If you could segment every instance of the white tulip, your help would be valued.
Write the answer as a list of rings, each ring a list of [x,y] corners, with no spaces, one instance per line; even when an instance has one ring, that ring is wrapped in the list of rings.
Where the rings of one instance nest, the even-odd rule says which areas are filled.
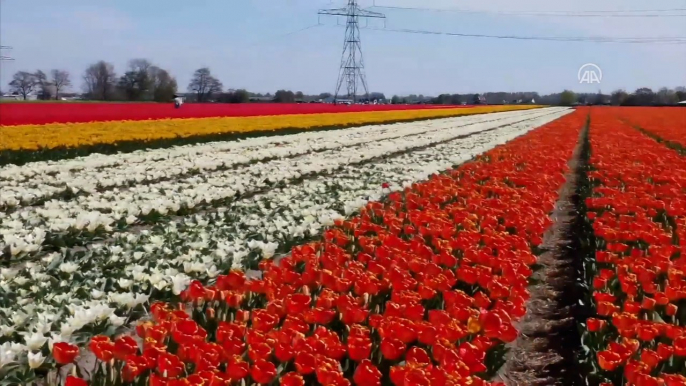
[[[92,289],[91,292],[91,297],[96,300],[101,298],[104,294],[105,293],[96,289]]]
[[[35,369],[41,366],[45,360],[46,358],[41,354],[43,353],[39,352],[35,353],[29,352],[27,356],[28,356],[28,362],[29,366],[31,369]]]
[[[133,281],[125,279],[121,278],[123,279],[119,279],[117,283],[122,289],[126,289],[130,288],[133,283]]]
[[[59,270],[62,272],[69,274],[71,274],[79,269],[79,265],[71,262],[65,262],[61,264],[60,263]]]
[[[179,274],[171,277],[173,289],[173,294],[178,295],[189,285],[191,281],[189,277],[183,274]]]
[[[41,334],[37,333],[33,333],[31,334],[25,334],[24,338],[26,345],[30,350],[35,351],[41,349],[47,340],[47,338]]]
[[[15,327],[6,325],[0,325],[0,336],[10,337],[15,331]]]

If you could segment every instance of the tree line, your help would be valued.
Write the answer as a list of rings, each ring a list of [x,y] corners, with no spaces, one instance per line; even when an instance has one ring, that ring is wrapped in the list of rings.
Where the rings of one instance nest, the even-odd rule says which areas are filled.
[[[170,102],[178,92],[178,85],[176,80],[168,71],[157,66],[146,59],[132,59],[123,74],[117,75],[113,64],[105,61],[99,61],[87,67],[82,76],[83,86],[83,98],[90,100],[115,101],[145,101]],[[221,81],[211,73],[210,68],[204,67],[195,71],[187,87],[188,92],[184,95],[187,101],[200,103],[209,102],[232,103],[267,102],[288,103],[322,101],[332,98],[332,94],[326,93],[307,95],[300,91],[279,90],[272,94],[253,93],[243,89],[236,90],[232,89],[225,90]],[[31,95],[43,100],[59,98],[63,91],[72,86],[71,74],[63,70],[52,70],[49,78],[42,70],[34,72],[22,71],[15,73],[9,85],[11,90],[25,100]],[[386,97],[381,93],[372,93],[373,98],[382,100]]]
[[[303,103],[329,100],[334,96],[329,93],[323,93],[315,95],[307,95],[300,91],[283,90],[278,90],[272,95],[271,93],[263,94],[250,92],[244,89],[222,91],[223,85],[221,81],[212,75],[210,69],[206,67],[195,71],[191,80],[188,86],[189,95],[185,96],[187,100],[193,102],[245,103],[252,102],[297,103],[301,102]],[[385,100],[385,95],[382,93],[371,93],[368,100]]]
[[[600,91],[595,94],[578,94],[568,90],[554,96],[553,100],[558,104],[568,106],[578,104],[611,105],[624,106],[667,106],[674,105],[682,101],[686,101],[686,87],[683,86],[672,89],[664,87],[655,92],[649,88],[640,88],[630,93],[623,89],[617,90],[609,94],[604,94]]]
[[[121,76],[116,75],[113,64],[104,61],[100,61],[87,67],[82,77],[83,83],[84,98],[92,100],[115,101],[150,101],[169,102],[177,91],[177,82],[166,70],[154,65],[146,59],[135,59],[130,61],[126,70]],[[70,73],[64,70],[51,70],[49,76],[40,70],[34,72],[20,71],[14,74],[12,79],[9,83],[10,90],[26,100],[30,95],[35,94],[37,98],[42,100],[59,99],[61,94],[73,85]]]
[[[168,102],[172,100],[177,91],[177,81],[166,70],[154,65],[146,59],[134,59],[129,62],[124,74],[117,76],[113,65],[104,61],[100,61],[89,66],[83,74],[85,98],[94,100],[113,101],[121,100],[130,101],[145,101]]]
[[[61,92],[71,86],[71,80],[69,72],[57,69],[54,69],[49,72],[50,76],[41,70],[38,70],[34,72],[22,71],[15,73],[12,79],[9,83],[10,89],[14,92],[18,93],[25,101],[31,93],[36,92],[39,99],[47,100],[50,99],[58,99]]]
[[[656,92],[648,88],[640,88],[631,93],[621,90],[617,90],[610,94],[575,93],[569,90],[541,96],[536,92],[492,92],[481,94],[442,94],[436,97],[420,95],[399,96],[395,95],[388,101],[383,93],[374,92],[370,94],[368,100],[396,104],[437,104],[448,105],[471,104],[506,104],[533,103],[549,105],[605,104],[634,106],[671,105],[686,100],[686,87],[678,87],[674,89],[662,88]],[[132,59],[122,75],[115,73],[114,65],[104,61],[99,61],[87,67],[82,77],[84,95],[84,99],[110,101],[145,101],[170,102],[178,91],[177,81],[168,71],[157,66],[146,59]],[[187,87],[186,100],[192,102],[246,103],[253,102],[302,103],[321,101],[333,101],[333,96],[329,93],[307,95],[300,91],[279,90],[272,94],[253,93],[243,89],[224,89],[222,82],[212,74],[209,68],[203,67],[195,71]],[[63,92],[72,86],[72,78],[66,70],[53,69],[47,74],[40,70],[34,72],[20,71],[15,73],[9,85],[12,91],[25,99],[34,92],[39,99],[58,99]]]

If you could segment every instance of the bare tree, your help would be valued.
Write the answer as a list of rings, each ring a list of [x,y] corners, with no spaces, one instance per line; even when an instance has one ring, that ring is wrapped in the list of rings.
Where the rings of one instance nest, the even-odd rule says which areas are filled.
[[[675,88],[675,92],[676,96],[679,101],[686,101],[686,87],[680,86]]]
[[[151,62],[146,59],[142,59],[138,58],[140,59],[133,59],[129,61],[129,69],[139,72],[143,72],[147,73],[153,65]]]
[[[48,80],[47,76],[42,70],[38,70],[34,73],[37,85],[40,92],[39,98],[43,100],[47,100],[51,98],[51,84]]]
[[[168,71],[152,65],[149,70],[151,80],[150,91],[153,100],[159,102],[167,102],[172,100],[177,90],[177,83],[175,79],[169,75]]]
[[[10,85],[12,91],[17,92],[22,95],[23,99],[26,100],[28,95],[33,91],[37,84],[36,76],[34,74],[24,71],[20,71],[15,73],[11,82],[9,82],[9,87]]]
[[[104,61],[100,61],[86,68],[83,78],[84,79],[86,92],[89,94],[90,98],[102,100],[111,100],[114,96],[114,87],[116,83],[116,76],[113,65]]]
[[[129,62],[128,70],[123,74],[119,80],[118,86],[128,100],[151,100],[150,90],[152,81],[151,76],[151,70],[154,66],[146,59],[134,59]]]
[[[624,90],[620,89],[615,91],[611,94],[611,103],[616,106],[623,105],[629,97],[629,94]]]
[[[664,87],[658,91],[657,96],[658,103],[665,105],[670,105],[678,103],[679,99],[675,91]]]
[[[222,83],[217,79],[211,75],[209,68],[204,67],[196,70],[188,87],[189,91],[196,93],[198,102],[206,102],[212,95],[221,91],[223,87]]]
[[[60,90],[66,89],[70,87],[71,85],[70,75],[68,71],[53,69],[51,72],[52,80],[52,84],[55,90],[55,100],[59,99]]]

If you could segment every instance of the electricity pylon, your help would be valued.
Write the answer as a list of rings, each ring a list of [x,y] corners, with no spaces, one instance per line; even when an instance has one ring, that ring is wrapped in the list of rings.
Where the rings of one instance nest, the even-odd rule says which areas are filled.
[[[356,103],[358,99],[358,91],[363,91],[366,99],[369,100],[369,92],[364,67],[363,53],[362,53],[359,22],[360,18],[369,18],[386,19],[385,15],[381,13],[364,10],[359,7],[357,0],[348,0],[347,6],[343,8],[320,10],[319,15],[346,16],[346,28],[345,39],[335,94],[336,101],[345,82],[347,93],[347,98]]]

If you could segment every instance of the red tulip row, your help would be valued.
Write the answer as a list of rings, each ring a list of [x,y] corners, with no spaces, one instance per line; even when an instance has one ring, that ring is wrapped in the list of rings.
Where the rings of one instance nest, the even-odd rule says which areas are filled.
[[[207,287],[196,281],[181,295],[186,302],[178,305],[155,303],[150,310],[153,319],[139,325],[136,330],[140,339],[95,337],[88,347],[100,362],[89,383],[107,385],[115,379],[128,383],[159,385],[227,385],[239,382],[296,386],[306,384],[371,386],[391,383],[398,386],[445,385],[496,385],[490,381],[503,363],[506,343],[515,340],[518,333],[512,324],[527,312],[528,282],[544,232],[551,224],[549,217],[587,114],[577,112],[488,152],[469,163],[400,192],[390,194],[386,201],[370,203],[358,216],[327,229],[321,241],[299,246],[277,263],[264,260],[260,265],[261,279],[249,279],[241,272],[231,272]]]
[[[597,370],[611,385],[686,385],[686,292],[686,158],[618,120],[613,111],[593,109],[591,116],[590,142],[592,151],[590,179],[594,186],[592,198],[587,199],[588,217],[592,220],[596,239],[595,276],[593,280],[593,297],[598,317],[588,320],[586,342],[597,355]]]
[[[466,108],[474,106],[416,105],[339,105],[318,103],[314,104],[288,104],[276,103],[226,104],[222,103],[210,104],[186,104],[180,109],[175,109],[172,100],[168,103],[42,103],[38,104],[20,103],[4,103],[0,105],[0,124],[4,126],[59,123],[79,123],[109,121],[133,121],[157,119],[163,119],[225,117],[238,117],[274,115],[309,114],[411,110],[442,108]]]
[[[675,145],[686,151],[686,109],[682,108],[661,108],[637,107],[635,108],[626,108],[616,109],[617,116],[631,124],[638,126],[647,132]]]

